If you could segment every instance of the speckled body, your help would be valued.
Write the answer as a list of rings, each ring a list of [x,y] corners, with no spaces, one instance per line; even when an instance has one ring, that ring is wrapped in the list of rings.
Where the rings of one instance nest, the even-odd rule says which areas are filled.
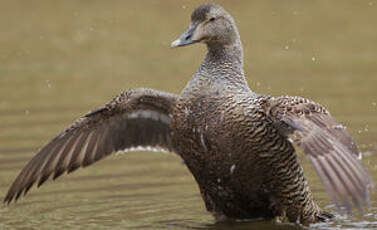
[[[315,222],[320,209],[312,201],[312,196],[292,145],[287,139],[279,134],[266,114],[264,104],[271,98],[267,96],[260,96],[251,92],[246,84],[236,84],[243,81],[242,72],[238,72],[230,65],[219,64],[214,71],[233,75],[231,79],[223,78],[211,79],[212,73],[208,73],[208,65],[205,61],[196,74],[182,93],[173,112],[172,126],[173,142],[177,151],[184,160],[187,166],[192,173],[198,184],[207,209],[219,220],[230,218],[235,219],[270,218],[286,215],[291,222]],[[201,71],[206,68],[206,72]]]

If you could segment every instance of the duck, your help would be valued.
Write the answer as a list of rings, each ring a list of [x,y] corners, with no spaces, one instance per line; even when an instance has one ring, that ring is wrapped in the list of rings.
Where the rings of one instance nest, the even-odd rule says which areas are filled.
[[[320,179],[328,195],[337,207],[350,213],[355,206],[361,211],[369,203],[369,191],[374,185],[369,175],[360,162],[361,154],[355,142],[343,126],[334,119],[325,107],[311,100],[296,96],[283,96],[275,97],[256,93],[251,90],[246,80],[243,68],[243,49],[239,33],[233,18],[222,6],[213,4],[203,4],[196,8],[191,15],[190,25],[180,37],[171,43],[171,47],[182,47],[200,43],[206,46],[207,53],[200,65],[180,94],[174,94],[147,88],[137,88],[124,91],[108,103],[82,116],[38,151],[17,176],[4,199],[4,203],[8,204],[26,194],[35,183],[39,187],[50,178],[55,179],[66,173],[71,173],[79,168],[88,166],[118,151],[151,150],[170,152],[177,154],[194,177],[207,210],[213,215],[216,221],[223,221],[247,219],[276,219],[306,225],[330,219],[334,215],[322,209],[315,202],[298,157],[295,146],[301,148]]]

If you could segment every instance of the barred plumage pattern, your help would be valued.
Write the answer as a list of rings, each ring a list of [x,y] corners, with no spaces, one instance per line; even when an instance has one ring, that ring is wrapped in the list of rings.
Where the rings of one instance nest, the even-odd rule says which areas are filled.
[[[287,96],[277,97],[258,95],[250,90],[243,74],[243,55],[241,42],[233,18],[220,6],[205,3],[193,12],[190,30],[199,41],[206,43],[208,51],[206,57],[199,68],[180,95],[171,94],[149,89],[136,89],[125,91],[109,103],[85,115],[43,147],[39,151],[24,168],[13,183],[3,202],[9,203],[27,193],[34,183],[40,186],[51,176],[55,179],[64,174],[89,165],[117,151],[129,151],[142,149],[175,152],[182,158],[197,182],[206,207],[218,221],[226,219],[244,219],[281,217],[293,222],[308,224],[327,219],[333,215],[321,210],[315,203],[294,148],[292,141],[301,147],[322,181],[326,190],[336,205],[351,212],[353,204],[359,208],[368,203],[368,191],[373,185],[371,179],[358,160],[360,153],[353,139],[325,108],[307,99]],[[185,33],[184,39],[192,38]],[[194,44],[193,40],[184,44]],[[181,44],[179,40],[173,44]]]

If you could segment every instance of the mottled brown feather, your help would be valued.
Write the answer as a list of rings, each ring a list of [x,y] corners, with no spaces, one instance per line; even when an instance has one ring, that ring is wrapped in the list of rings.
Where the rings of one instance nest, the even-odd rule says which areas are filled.
[[[78,120],[41,149],[30,161],[24,168],[13,183],[4,200],[5,203],[9,203],[13,200],[17,200],[22,194],[26,194],[35,182],[39,188],[52,174],[54,179],[58,178],[66,172],[71,172],[80,167],[88,166],[110,154],[116,151],[126,151],[136,147],[151,147],[173,152],[174,150],[171,144],[170,129],[170,123],[171,109],[174,104],[176,99],[176,95],[161,92],[149,89],[135,89],[126,91],[105,106],[91,112]]]
[[[280,133],[293,134],[293,139],[304,151],[322,182],[326,190],[330,197],[339,208],[343,207],[351,214],[352,206],[350,200],[361,211],[362,205],[368,204],[368,190],[374,186],[372,181],[358,159],[360,153],[352,137],[346,132],[345,128],[336,121],[325,108],[307,99],[296,97],[291,97],[286,96],[277,98],[270,98],[266,105],[266,110],[268,114],[273,120]]]

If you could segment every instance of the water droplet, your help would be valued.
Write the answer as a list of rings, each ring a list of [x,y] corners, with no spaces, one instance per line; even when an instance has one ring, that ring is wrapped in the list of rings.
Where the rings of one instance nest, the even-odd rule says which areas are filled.
[[[230,174],[232,175],[233,174],[236,167],[236,166],[234,163],[230,168]]]
[[[363,216],[365,217],[373,216],[373,213],[368,213]]]
[[[340,124],[339,124],[332,127],[335,129],[337,129],[342,130],[346,128],[342,125]]]
[[[217,182],[220,183],[221,183],[221,178],[217,178]]]
[[[190,114],[190,110],[186,107],[184,108],[184,112],[187,116],[188,115]]]
[[[283,48],[286,50],[290,49],[289,48],[289,46],[287,45]]]
[[[376,102],[372,102],[372,106],[376,106],[377,104]]]
[[[51,84],[49,80],[46,80],[47,87],[50,88],[51,88]]]
[[[316,57],[313,56],[311,59],[314,63],[316,61]]]
[[[186,9],[188,7],[186,5],[182,5],[182,9]]]

